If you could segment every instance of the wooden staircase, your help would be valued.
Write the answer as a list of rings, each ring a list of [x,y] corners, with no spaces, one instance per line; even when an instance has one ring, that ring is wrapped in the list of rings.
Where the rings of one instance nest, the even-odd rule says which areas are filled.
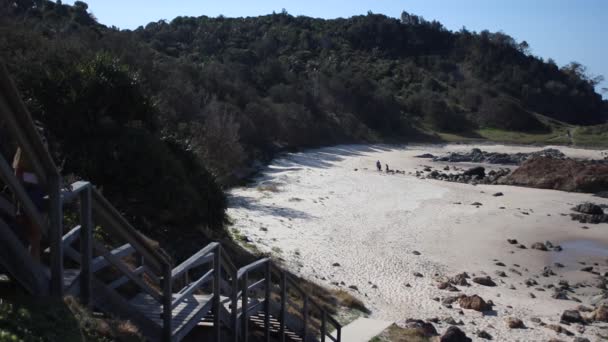
[[[31,118],[9,78],[4,66],[0,64],[0,134],[8,134],[27,156],[47,193],[48,219],[43,216],[32,202],[7,161],[6,146],[0,149],[0,186],[6,186],[7,191],[0,193],[0,270],[33,296],[75,296],[91,308],[134,322],[150,341],[182,341],[197,327],[213,329],[214,340],[249,341],[252,336],[262,335],[264,341],[341,341],[341,325],[303,291],[292,277],[266,258],[237,269],[219,243],[211,243],[174,268],[171,260],[162,250],[154,246],[132,226],[89,182],[79,181],[64,189],[61,175],[42,143]],[[41,227],[49,245],[41,263],[31,258],[23,240],[18,237],[20,229],[15,220],[15,203],[20,203],[26,216]]]

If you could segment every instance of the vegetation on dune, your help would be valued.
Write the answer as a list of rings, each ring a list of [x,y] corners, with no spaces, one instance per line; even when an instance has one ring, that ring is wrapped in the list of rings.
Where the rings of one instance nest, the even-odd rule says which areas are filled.
[[[95,342],[126,341],[136,342],[144,340],[134,326],[128,322],[109,319],[94,318],[92,313],[83,307],[70,296],[64,300],[45,298],[47,299],[14,298],[10,300],[0,299],[0,342],[7,342],[23,341],[48,342],[57,341],[74,342],[88,341]]]
[[[528,45],[500,32],[447,31],[441,24],[404,12],[399,19],[371,13],[346,19],[327,20],[292,16],[285,11],[261,17],[239,18],[180,17],[167,21],[152,22],[133,31],[104,26],[98,23],[85,2],[78,1],[72,6],[45,0],[0,0],[0,57],[6,63],[34,116],[46,125],[51,135],[52,149],[65,172],[92,180],[142,230],[162,242],[174,231],[191,237],[199,223],[215,230],[223,225],[226,201],[220,187],[245,176],[254,161],[266,159],[277,151],[332,143],[382,141],[393,142],[447,138],[460,138],[535,141],[536,137],[562,143],[560,129],[546,120],[559,120],[571,125],[601,124],[607,118],[608,106],[593,89],[599,78],[589,76],[582,65],[574,63],[561,67],[530,54]],[[576,141],[584,141],[584,130],[577,130]]]
[[[395,324],[393,324],[379,335],[371,339],[369,342],[426,342],[434,340],[432,337],[425,336],[422,332],[416,329],[401,328]]]

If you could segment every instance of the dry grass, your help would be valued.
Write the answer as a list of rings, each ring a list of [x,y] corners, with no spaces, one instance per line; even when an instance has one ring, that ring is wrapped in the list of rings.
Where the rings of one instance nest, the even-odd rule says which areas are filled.
[[[257,190],[261,192],[271,192],[276,193],[280,192],[280,187],[279,189],[278,185],[271,183],[267,183],[269,184],[262,184],[257,187]]]
[[[369,342],[428,342],[433,340],[420,334],[417,330],[413,329],[405,329],[393,324],[383,332],[379,335],[370,340]]]
[[[370,313],[369,309],[365,307],[365,304],[360,300],[355,297],[348,292],[340,289],[341,290],[333,290],[334,299],[335,298],[339,305],[350,309],[354,309],[360,311],[364,313]]]
[[[118,320],[111,318],[102,318],[94,317],[91,312],[87,309],[80,305],[78,301],[71,297],[66,297],[64,301],[66,305],[78,322],[86,341],[98,341],[96,342],[107,341],[140,342],[145,340],[137,328],[131,322]]]

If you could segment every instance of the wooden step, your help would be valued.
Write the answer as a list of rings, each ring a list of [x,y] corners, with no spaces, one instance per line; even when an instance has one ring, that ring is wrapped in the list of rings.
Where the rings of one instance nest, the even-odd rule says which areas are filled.
[[[212,306],[212,295],[190,295],[174,308],[172,312],[172,334],[174,339],[179,341],[191,331],[202,319],[210,310]],[[161,327],[163,326],[163,320],[162,318],[163,308],[161,304],[148,294],[140,293],[129,301],[131,305],[144,314],[149,319]]]

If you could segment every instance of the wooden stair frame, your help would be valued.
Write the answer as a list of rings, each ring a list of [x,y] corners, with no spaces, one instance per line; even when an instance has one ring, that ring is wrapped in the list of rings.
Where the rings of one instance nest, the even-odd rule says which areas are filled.
[[[65,293],[80,297],[81,303],[134,322],[151,341],[180,341],[207,316],[213,320],[214,341],[220,342],[222,326],[231,332],[233,341],[248,341],[250,324],[263,329],[265,341],[270,341],[272,333],[281,341],[340,341],[341,325],[306,294],[289,275],[267,258],[237,269],[219,243],[211,243],[173,269],[171,260],[162,250],[151,245],[91,183],[83,181],[75,182],[67,189],[63,188],[61,175],[42,142],[31,117],[9,77],[4,65],[0,63],[0,130],[4,127],[31,162],[34,170],[48,196],[48,221],[37,209],[5,158],[0,153],[0,177],[20,204],[28,218],[40,226],[49,243],[50,262],[48,268],[32,259],[27,250],[0,215],[0,264],[30,295],[63,297]],[[64,235],[64,208],[76,202],[78,206],[79,222]],[[105,233],[127,243],[110,247],[95,238],[92,231],[99,226]],[[119,289],[127,283],[137,286],[138,294],[128,299]],[[0,195],[0,212],[10,214],[15,205]],[[110,268],[118,273],[118,278],[104,281],[101,273]],[[303,298],[301,305],[289,300],[290,290]],[[66,257],[78,265],[78,269],[63,269]],[[320,325],[310,319],[311,310],[316,310]],[[288,307],[299,313],[299,317],[289,314]],[[136,262],[124,260],[136,256]],[[273,299],[273,291],[281,300]]]

